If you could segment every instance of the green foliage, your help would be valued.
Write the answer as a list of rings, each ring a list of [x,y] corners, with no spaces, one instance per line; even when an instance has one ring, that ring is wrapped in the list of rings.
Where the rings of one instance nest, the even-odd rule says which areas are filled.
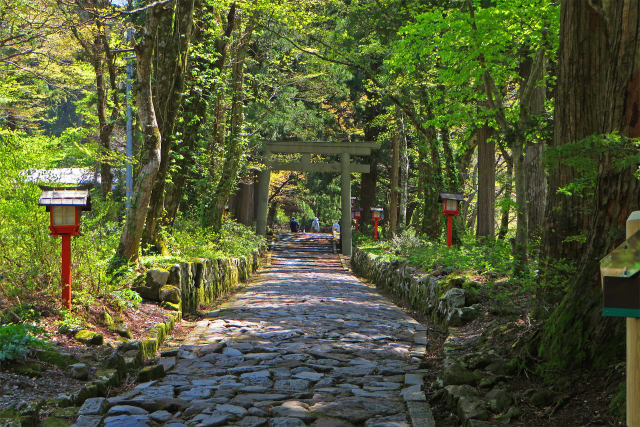
[[[255,235],[252,229],[237,223],[232,220],[225,220],[219,233],[209,229],[202,229],[197,223],[186,220],[176,226],[173,233],[169,236],[169,244],[172,250],[174,259],[212,258],[237,257],[250,256],[255,250],[267,248],[264,237]],[[143,257],[143,262],[147,259]]]
[[[610,413],[622,419],[625,417],[626,411],[626,381],[623,380],[620,384],[618,384],[617,392],[611,401],[608,407]]]
[[[631,165],[637,165],[640,161],[640,154],[637,150],[638,142],[614,133],[601,135],[592,135],[579,141],[565,143],[561,145],[548,148],[545,153],[545,160],[549,169],[569,167],[576,171],[576,177],[574,181],[558,189],[558,192],[570,197],[580,197],[591,198],[595,189],[599,166],[605,157],[614,170],[622,169]]]
[[[461,245],[455,245],[449,248],[442,242],[435,242],[427,240],[410,229],[401,233],[389,242],[385,241],[373,242],[371,237],[358,232],[354,237],[354,242],[364,250],[393,259],[404,259],[428,272],[438,271],[442,273],[453,274],[470,271],[479,274],[489,274],[493,276],[505,276],[509,273],[512,260],[510,243],[498,240],[494,240],[481,243],[477,243],[474,236],[468,235],[463,236]]]
[[[58,323],[58,330],[64,333],[73,332],[83,328],[85,324],[84,319],[73,312],[65,309],[60,310],[61,319]]]
[[[49,344],[44,340],[35,336],[35,334],[43,332],[37,328],[24,324],[16,324],[10,323],[5,325],[0,325],[0,364],[25,358],[37,348],[45,348]]]

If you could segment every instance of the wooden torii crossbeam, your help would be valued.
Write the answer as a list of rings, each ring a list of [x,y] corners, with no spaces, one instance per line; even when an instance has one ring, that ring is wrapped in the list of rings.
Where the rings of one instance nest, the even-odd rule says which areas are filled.
[[[342,251],[344,255],[350,256],[352,251],[351,220],[351,172],[369,173],[370,169],[369,165],[351,162],[351,155],[364,156],[370,155],[371,151],[379,148],[381,144],[374,142],[274,142],[265,142],[263,149],[265,168],[261,171],[259,181],[259,199],[256,226],[256,234],[266,235],[267,208],[269,193],[269,185],[271,170],[287,170],[307,172],[314,172],[341,173],[341,229]],[[311,163],[310,154],[323,155],[340,155],[340,162],[331,162]],[[271,158],[272,154],[302,154],[302,159],[297,161],[276,161]]]

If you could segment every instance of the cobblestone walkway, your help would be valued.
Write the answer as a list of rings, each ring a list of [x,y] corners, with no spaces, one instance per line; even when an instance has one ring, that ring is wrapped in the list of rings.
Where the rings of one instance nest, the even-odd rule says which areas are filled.
[[[241,292],[231,301],[199,322],[196,329],[179,349],[163,353],[162,362],[168,370],[166,377],[156,382],[142,384],[126,395],[108,399],[110,408],[104,421],[105,426],[164,425],[169,426],[368,426],[431,426],[433,422],[422,388],[422,377],[418,368],[426,346],[426,329],[342,268],[338,256],[332,254],[328,235],[301,233],[287,236],[274,247],[272,263],[253,285]]]

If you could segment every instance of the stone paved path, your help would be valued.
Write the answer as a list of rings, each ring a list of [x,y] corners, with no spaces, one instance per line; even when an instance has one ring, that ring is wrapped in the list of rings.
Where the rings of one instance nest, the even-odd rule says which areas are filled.
[[[431,426],[433,422],[422,388],[422,378],[418,367],[425,350],[426,336],[425,328],[343,269],[338,257],[330,252],[330,241],[327,235],[303,233],[287,236],[274,247],[272,264],[253,285],[241,292],[230,302],[200,322],[185,344],[178,349],[163,354],[162,362],[168,370],[166,377],[156,382],[142,384],[128,394],[108,399],[109,409],[103,424],[107,426],[159,425],[174,426],[348,426]]]

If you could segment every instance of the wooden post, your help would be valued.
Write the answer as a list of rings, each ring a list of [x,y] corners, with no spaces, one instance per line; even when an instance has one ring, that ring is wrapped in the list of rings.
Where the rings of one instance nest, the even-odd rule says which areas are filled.
[[[375,218],[374,221],[374,241],[377,241],[378,239],[378,218]]]
[[[342,254],[346,256],[351,256],[352,248],[351,212],[351,179],[350,158],[350,154],[345,152],[341,157],[341,208],[342,212],[341,221],[341,232]]]
[[[452,221],[453,215],[447,215],[447,246],[450,247],[452,246]]]
[[[626,422],[629,427],[640,427],[640,318],[626,318]],[[640,211],[634,211],[630,215],[626,223],[626,238],[628,239],[640,229]]]
[[[61,275],[62,297],[63,303],[70,312],[72,304],[71,301],[72,296],[71,293],[71,253],[70,242],[71,234],[62,234],[61,265]]]

